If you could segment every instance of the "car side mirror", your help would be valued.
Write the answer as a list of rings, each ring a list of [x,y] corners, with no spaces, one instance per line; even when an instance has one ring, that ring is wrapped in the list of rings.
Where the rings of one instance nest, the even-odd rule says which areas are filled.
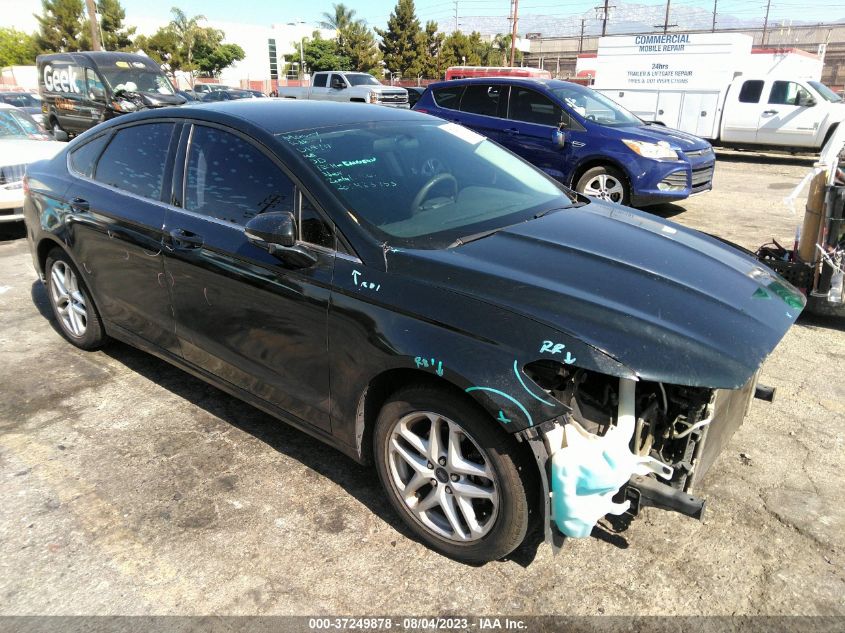
[[[296,227],[294,217],[291,212],[269,212],[257,215],[247,222],[245,229],[245,236],[252,242],[265,247],[272,244],[284,247],[293,247],[296,243]]]
[[[69,136],[66,131],[54,127],[52,130],[54,140],[61,142],[69,142]]]
[[[802,95],[798,98],[798,106],[803,107],[811,107],[817,104],[815,98],[810,95]]]
[[[559,148],[563,148],[565,145],[565,135],[564,130],[565,124],[561,123],[559,127],[553,133],[553,140]]]
[[[333,89],[337,89],[341,90],[346,88],[346,86],[343,80],[339,78],[333,78],[331,82],[331,86]]]
[[[246,237],[251,243],[264,249],[290,267],[295,268],[304,268],[313,265],[317,260],[316,256],[306,247],[297,243],[296,234],[296,224],[292,212],[269,212],[257,215],[246,224],[244,231]]]
[[[102,88],[94,87],[89,88],[89,95],[91,99],[98,101],[105,101],[105,93]]]

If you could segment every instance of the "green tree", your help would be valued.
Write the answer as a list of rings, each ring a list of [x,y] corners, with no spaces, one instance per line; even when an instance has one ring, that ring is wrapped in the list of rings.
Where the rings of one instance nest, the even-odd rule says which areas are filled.
[[[404,77],[415,77],[422,72],[425,58],[425,52],[423,48],[424,40],[420,23],[416,16],[413,0],[398,0],[396,6],[388,19],[387,30],[375,29],[382,40],[380,48],[383,54],[385,64],[388,70],[399,73]]]
[[[339,52],[337,41],[322,39],[319,33],[315,31],[312,38],[306,38],[304,45],[304,56],[306,65],[310,72],[315,72],[333,70],[345,70],[350,69],[350,61]],[[299,42],[295,42],[295,48],[299,49]]]
[[[476,43],[476,39],[459,31],[456,31],[446,36],[444,40],[441,55],[443,62],[444,68],[451,66],[462,65],[481,65],[481,58]],[[477,41],[480,41],[480,35],[474,33],[471,35],[478,35]]]
[[[180,49],[181,43],[176,33],[168,27],[164,27],[159,29],[156,33],[151,36],[140,35],[135,38],[135,48],[142,50],[149,56],[161,65],[165,64],[169,67],[171,71],[181,70],[181,53]]]
[[[126,16],[125,11],[119,0],[97,0],[97,11],[100,16],[100,26],[102,33],[104,51],[125,51],[132,50],[133,46],[132,37],[136,31],[136,27],[125,27],[124,22]]]
[[[38,52],[35,36],[12,28],[4,27],[0,29],[0,67],[18,65],[33,65]]]
[[[342,42],[338,41],[338,51],[340,56],[348,60],[348,69],[363,72],[368,72],[380,79],[382,74],[380,62],[381,55],[372,31],[361,21],[359,20],[344,26]]]
[[[199,71],[202,76],[217,77],[223,69],[238,61],[244,60],[245,51],[237,44],[227,44],[222,41],[224,36],[223,32],[215,29],[205,29],[198,35],[195,46],[194,60]]]
[[[51,53],[84,50],[87,39],[84,35],[85,18],[83,0],[42,0],[42,15],[35,15],[39,25],[39,32],[36,36],[36,43],[40,52]]]
[[[421,73],[425,78],[434,79],[442,79],[446,68],[443,64],[441,55],[445,34],[438,32],[438,24],[434,21],[428,21],[422,34],[424,55]]]

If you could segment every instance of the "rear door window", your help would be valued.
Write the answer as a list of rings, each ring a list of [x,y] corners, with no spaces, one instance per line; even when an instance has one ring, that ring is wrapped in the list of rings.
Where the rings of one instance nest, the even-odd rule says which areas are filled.
[[[273,161],[253,144],[238,136],[220,129],[197,125],[193,129],[185,179],[185,209],[239,225],[243,225],[260,213],[272,211],[294,211],[294,184]]]
[[[450,86],[441,88],[434,89],[432,93],[435,102],[439,107],[457,110],[464,90],[464,86]]]
[[[760,80],[749,80],[744,82],[741,88],[739,96],[739,101],[742,103],[758,103],[762,94],[764,85],[764,81]]]
[[[505,86],[485,84],[475,84],[467,86],[460,103],[460,110],[464,112],[495,117],[499,115],[502,93],[503,95]]]
[[[325,73],[320,73],[315,75],[314,80],[313,87],[326,87],[327,77],[328,75]]]
[[[165,171],[165,165],[175,124],[171,123],[153,123],[132,126],[118,130],[97,163],[95,176],[96,180],[136,195],[155,200],[160,200]]]

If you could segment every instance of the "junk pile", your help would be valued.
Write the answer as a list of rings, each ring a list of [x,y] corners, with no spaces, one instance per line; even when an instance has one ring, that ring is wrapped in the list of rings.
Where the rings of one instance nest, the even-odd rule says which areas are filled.
[[[814,314],[845,315],[845,202],[845,173],[840,164],[845,158],[845,126],[840,126],[825,145],[814,167],[785,200],[786,204],[794,210],[795,201],[809,183],[809,191],[802,225],[798,228],[792,249],[788,249],[775,242],[762,245],[757,252],[758,259],[802,291],[807,297],[807,311]]]

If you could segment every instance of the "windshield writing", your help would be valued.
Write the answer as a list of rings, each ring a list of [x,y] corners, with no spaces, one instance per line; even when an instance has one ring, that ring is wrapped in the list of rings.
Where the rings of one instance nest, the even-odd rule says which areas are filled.
[[[447,246],[460,237],[524,221],[545,210],[570,206],[573,201],[555,181],[502,148],[460,126],[438,122],[371,123],[367,127],[333,128],[289,133],[280,135],[336,193],[359,223],[369,228],[378,239],[409,247],[438,248]]]

